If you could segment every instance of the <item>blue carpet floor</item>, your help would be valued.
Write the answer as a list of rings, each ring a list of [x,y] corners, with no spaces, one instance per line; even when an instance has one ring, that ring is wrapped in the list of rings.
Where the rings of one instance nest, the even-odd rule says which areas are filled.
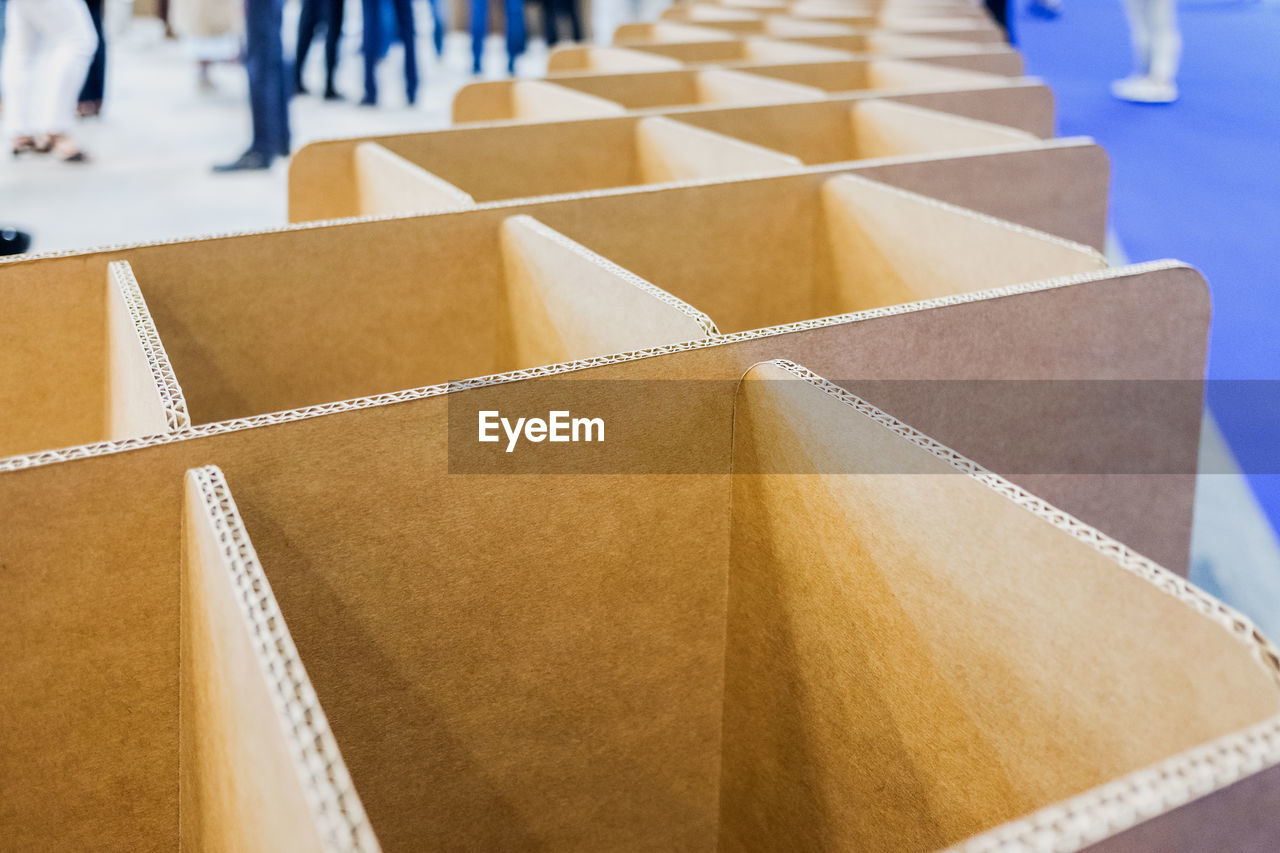
[[[1280,528],[1280,286],[1280,3],[1275,0],[1184,0],[1178,5],[1184,43],[1180,101],[1170,106],[1129,105],[1111,98],[1108,82],[1130,72],[1128,33],[1120,0],[1063,0],[1063,16],[1048,22],[1020,13],[1014,32],[1030,73],[1046,79],[1057,96],[1060,136],[1091,135],[1108,150],[1112,163],[1112,225],[1132,262],[1175,257],[1199,268],[1210,282],[1214,311],[1210,348],[1208,403],[1274,527]]]

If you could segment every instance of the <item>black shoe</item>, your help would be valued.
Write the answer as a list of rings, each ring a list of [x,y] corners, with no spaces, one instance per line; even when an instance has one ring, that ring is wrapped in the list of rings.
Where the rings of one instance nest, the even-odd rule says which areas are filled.
[[[377,105],[377,99],[366,94],[359,102],[359,106],[368,107],[373,107]]]
[[[30,249],[31,237],[27,232],[5,227],[0,227],[0,256],[22,254]]]
[[[251,150],[245,152],[241,157],[234,161],[228,163],[215,165],[212,170],[216,173],[226,173],[240,171],[265,170],[270,168],[272,158],[260,152]]]
[[[323,95],[323,99],[327,101],[341,101],[345,100],[344,96],[342,95],[333,88],[327,88]]]
[[[301,81],[296,81],[294,87],[294,95],[299,96],[304,96],[310,94]]]

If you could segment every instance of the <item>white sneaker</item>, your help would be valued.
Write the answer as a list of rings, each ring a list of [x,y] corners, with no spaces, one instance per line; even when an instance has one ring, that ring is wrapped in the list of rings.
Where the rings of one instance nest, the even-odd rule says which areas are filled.
[[[1114,97],[1129,102],[1151,104],[1166,104],[1175,102],[1178,98],[1178,87],[1171,81],[1158,80],[1147,76],[1130,75],[1132,76],[1116,81],[1111,84],[1111,91]]]

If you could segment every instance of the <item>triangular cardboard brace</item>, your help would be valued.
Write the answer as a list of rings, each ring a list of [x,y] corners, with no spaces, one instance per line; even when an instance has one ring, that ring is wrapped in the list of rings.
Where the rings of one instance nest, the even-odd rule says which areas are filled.
[[[770,179],[534,200],[398,221],[325,226],[16,261],[6,265],[6,279],[14,288],[54,275],[81,282],[85,312],[92,310],[107,263],[124,259],[130,262],[153,313],[193,423],[206,423],[696,339],[719,332],[734,332],[1096,269],[1103,263],[1095,251],[993,221],[922,198],[892,192],[827,197],[832,171],[800,171]],[[1053,199],[1065,173],[1078,191],[1088,170],[1100,164],[1096,151],[1063,148],[1027,161],[1014,154],[992,165],[979,158],[858,171],[892,183],[899,172],[925,187],[934,179],[946,191],[959,179],[960,198],[973,197],[986,211],[1021,213],[1021,205]],[[928,254],[908,249],[918,232],[910,219],[916,215],[936,220],[939,241],[955,249],[928,269],[919,264]],[[696,151],[700,130],[656,124],[642,140],[648,149]],[[1071,215],[1101,236],[1105,204],[1077,196]],[[31,325],[23,334],[56,347],[58,329]],[[514,240],[511,229],[523,214],[546,225]],[[841,243],[857,239],[862,258],[835,254]],[[40,397],[13,406],[44,418]],[[852,376],[857,363],[840,363],[839,377]],[[1030,261],[1003,265],[1020,248]],[[1095,174],[1099,196],[1107,177]],[[991,183],[988,169],[1007,179]],[[550,228],[583,245],[573,247]]]
[[[201,468],[186,474],[188,580],[183,629],[193,661],[183,672],[184,736],[199,743],[208,726],[228,748],[196,764],[208,788],[235,791],[241,774],[260,775],[250,758],[303,719],[320,755],[295,762],[294,779],[314,777],[329,820],[298,835],[298,850],[435,849],[935,849],[962,842],[1013,849],[1078,850],[1215,790],[1244,809],[1264,807],[1261,772],[1280,764],[1280,654],[1239,614],[1116,542],[847,392],[788,362],[751,367],[719,424],[698,417],[719,438],[703,452],[730,456],[731,476],[708,475],[678,486],[684,512],[666,508],[670,476],[571,476],[547,493],[531,479],[426,475],[440,488],[397,503],[341,479],[322,480],[301,493],[261,482],[241,491],[243,522],[220,470]],[[216,690],[229,675],[263,691],[285,681],[274,720],[254,691]],[[194,810],[214,832],[258,830],[258,819]],[[1220,830],[1202,824],[1166,850],[1209,850]],[[495,529],[456,521],[468,500],[481,513],[515,520]],[[293,806],[265,829],[277,850],[298,819]],[[565,536],[588,506],[597,532]],[[1181,775],[1196,764],[1213,770],[1191,791]],[[373,511],[381,514],[383,539],[358,530]],[[1060,803],[1068,800],[1080,819],[1062,821]],[[340,516],[336,533],[312,515]],[[433,525],[422,505],[455,523]],[[296,787],[276,758],[286,795]]]
[[[5,594],[0,597],[0,717],[6,721],[0,743],[7,777],[24,780],[0,799],[6,842],[18,849],[132,850],[174,846],[178,823],[180,527],[183,473],[213,463],[227,472],[284,612],[319,616],[290,628],[383,844],[391,829],[371,803],[422,790],[402,779],[423,761],[445,761],[458,781],[476,780],[478,770],[441,724],[408,733],[402,726],[406,707],[438,715],[488,709],[461,690],[423,692],[402,674],[430,659],[486,667],[503,659],[497,647],[463,643],[445,619],[437,633],[407,631],[392,658],[371,652],[372,636],[358,628],[367,617],[419,624],[416,585],[435,594],[438,577],[459,578],[459,541],[478,556],[488,578],[516,585],[490,608],[459,588],[433,600],[456,603],[452,618],[486,618],[490,625],[573,630],[574,623],[547,622],[521,591],[560,562],[566,542],[593,559],[579,567],[581,579],[606,579],[624,598],[685,615],[631,636],[672,645],[680,661],[723,642],[723,627],[708,623],[687,584],[707,580],[706,542],[728,543],[722,474],[737,379],[755,362],[785,355],[835,376],[857,364],[857,380],[886,380],[900,392],[889,410],[963,451],[993,434],[1051,449],[1067,426],[1105,443],[1105,428],[1143,436],[1137,459],[1175,434],[1174,475],[1026,474],[1017,483],[1185,572],[1200,404],[1147,406],[1065,426],[1056,412],[1013,421],[962,404],[933,405],[935,383],[902,380],[1129,378],[1195,381],[1202,374],[1209,305],[1203,280],[1189,267],[1166,263],[1097,273],[539,369],[203,426],[166,435],[0,460],[0,564],[5,566]],[[450,423],[474,437],[477,405],[487,408],[495,395],[531,410],[576,389],[624,415],[609,422],[630,437],[633,464],[709,475],[450,476]],[[671,695],[582,662],[584,698],[602,684],[647,701]],[[679,697],[717,704],[718,653],[691,669]],[[691,729],[632,703],[638,733]],[[715,808],[707,788],[674,791],[680,810],[663,810],[663,825],[684,817],[691,792],[702,791],[701,808]],[[639,613],[595,605],[573,609],[576,617],[598,612],[620,627]],[[344,719],[386,734],[364,745],[345,741]],[[613,650],[582,636],[587,661]],[[721,580],[697,598],[724,606]],[[564,608],[560,586],[545,585],[538,595]],[[414,642],[451,641],[426,658]],[[1165,668],[1182,667],[1180,654],[1162,653]],[[649,571],[671,572],[672,584],[653,583]],[[349,650],[342,658],[310,655],[323,648]],[[627,808],[647,808],[648,799],[626,795]],[[604,457],[600,471],[619,471],[619,459]],[[497,451],[490,462],[523,458]],[[661,755],[693,758],[692,748]]]
[[[787,170],[803,163],[815,165],[886,156],[933,153],[1024,144],[1052,134],[1052,99],[1046,86],[1018,84],[993,88],[891,96],[883,100],[935,110],[930,120],[927,113],[855,108],[869,96],[854,95],[813,102],[724,109],[656,110],[644,115],[454,128],[422,133],[325,141],[307,145],[292,158],[289,181],[290,219],[297,222],[355,216],[460,209],[482,202],[676,180],[742,176]],[[689,150],[662,145],[677,120],[732,139],[703,134],[685,134]],[[871,150],[859,145],[859,138],[878,140]],[[517,161],[506,155],[511,149],[522,152]],[[361,150],[368,143],[384,148]],[[663,129],[653,127],[661,117]]]
[[[562,75],[546,81],[505,80],[468,83],[454,95],[452,114],[453,123],[481,122],[507,120],[547,120],[610,114],[624,111],[701,104],[767,103],[822,99],[826,94],[817,88],[728,69],[710,68],[625,73],[610,75]],[[582,98],[598,104],[599,108],[584,109]]]
[[[654,70],[653,61],[670,61],[693,67],[715,64],[749,70],[753,65],[818,61],[834,61],[886,57],[906,59],[1011,76],[1022,75],[1023,63],[1019,53],[1002,44],[979,44],[885,32],[872,32],[837,37],[816,37],[817,44],[804,40],[780,40],[752,37],[728,41],[717,39],[699,42],[636,44],[625,46],[557,46],[548,54],[548,72],[552,80],[561,73],[585,71],[606,72]]]
[[[128,264],[97,265],[93,274],[68,281],[39,274],[0,278],[0,340],[5,341],[0,356],[0,456],[23,454],[54,447],[143,436],[185,427],[191,424],[181,392],[147,306]]]

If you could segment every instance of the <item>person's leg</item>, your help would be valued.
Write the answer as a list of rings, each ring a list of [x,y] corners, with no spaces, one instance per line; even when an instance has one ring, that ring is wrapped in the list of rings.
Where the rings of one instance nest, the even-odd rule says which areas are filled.
[[[1133,58],[1133,77],[1146,77],[1150,67],[1150,35],[1147,22],[1146,5],[1146,0],[1124,0],[1125,13],[1130,27],[1130,35]]]
[[[362,18],[362,52],[364,67],[364,94],[361,104],[366,105],[375,105],[378,99],[376,72],[382,38],[381,13],[379,0],[361,0]]]
[[[78,95],[97,47],[97,38],[85,0],[18,0],[17,5],[29,5],[35,14],[32,19],[36,29],[46,46],[46,59],[37,82],[37,131],[50,139],[56,154],[64,159],[82,159],[79,150],[65,139],[73,128]]]
[[[397,25],[399,29],[404,51],[404,75],[406,98],[409,104],[415,104],[419,82],[416,46],[416,30],[411,0],[393,0]]]
[[[325,58],[326,78],[324,95],[326,99],[333,100],[339,97],[334,85],[334,80],[339,59],[339,50],[342,33],[345,7],[344,0],[328,0],[327,13],[325,23],[326,28],[325,45]]]
[[[542,11],[544,40],[549,49],[558,42],[557,17],[557,0],[541,0],[540,6]]]
[[[295,55],[293,70],[294,91],[298,94],[307,94],[302,79],[303,70],[313,40],[320,15],[320,8],[321,0],[302,0],[299,13]]]
[[[33,80],[32,73],[38,60],[39,36],[26,13],[29,7],[22,3],[10,2],[6,8],[6,38],[0,64],[0,78],[4,86],[4,106],[3,117],[6,133],[15,144],[15,152],[20,142],[25,149],[37,131],[33,107],[35,100],[32,90]]]
[[[107,49],[103,24],[103,0],[87,0],[88,8],[97,39],[97,46],[78,97],[81,115],[97,115],[104,99]]]
[[[434,49],[438,57],[443,55],[443,50],[444,36],[446,31],[441,9],[441,0],[428,0],[433,25],[432,38]]]
[[[481,72],[481,67],[484,45],[488,30],[488,23],[489,5],[488,0],[471,0],[470,8],[471,14],[471,30],[473,65],[473,72],[477,74]]]
[[[236,161],[215,167],[215,171],[234,171],[268,168],[275,157],[289,152],[288,101],[290,79],[284,62],[281,36],[283,0],[249,0],[246,4],[246,38],[245,65],[249,79],[249,94],[253,133],[251,147]]]
[[[505,0],[504,8],[506,20],[506,42],[508,61],[508,73],[514,73],[514,66],[516,58],[526,50],[527,40],[524,13],[524,0]]]
[[[1171,84],[1175,81],[1181,57],[1182,42],[1177,17],[1175,0],[1146,0],[1146,15],[1149,44],[1149,76],[1155,80]]]
[[[570,23],[571,37],[574,42],[581,42],[583,39],[583,34],[579,6],[579,0],[561,0],[565,11],[569,18]]]
[[[984,0],[985,6],[993,18],[1005,33],[1007,41],[1011,44],[1014,42],[1013,32],[1011,26],[1008,11],[1008,0]]]

